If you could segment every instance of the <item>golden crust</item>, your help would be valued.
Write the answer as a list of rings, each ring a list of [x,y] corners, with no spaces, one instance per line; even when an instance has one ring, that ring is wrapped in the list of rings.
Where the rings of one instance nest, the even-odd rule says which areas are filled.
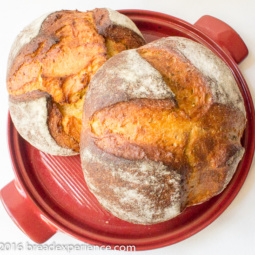
[[[75,11],[60,11],[49,15],[43,22],[38,35],[21,49],[9,68],[7,76],[7,88],[9,93],[13,98],[20,97],[32,91],[43,91],[51,95],[55,104],[52,111],[49,115],[50,131],[51,134],[60,146],[67,147],[77,151],[77,144],[79,144],[80,138],[82,111],[82,107],[87,87],[92,77],[95,73],[107,60],[107,59],[121,51],[131,48],[140,46],[144,44],[143,38],[138,41],[139,36],[133,36],[129,29],[115,25],[113,30],[106,26],[105,37],[99,33],[96,25],[97,19],[94,11],[83,12]],[[108,24],[112,24],[110,20],[106,20]],[[115,35],[111,36],[112,31]]]
[[[189,206],[195,204],[203,202],[217,194],[224,188],[228,173],[231,169],[229,161],[236,154],[243,149],[240,142],[245,126],[245,116],[240,112],[232,107],[220,104],[213,104],[207,112],[198,122],[200,129],[196,128],[192,130],[189,141],[186,148],[186,154],[188,158],[191,169],[188,174],[187,179],[189,193],[189,197],[187,202]]]
[[[96,143],[98,147],[117,156],[132,160],[140,160],[146,158],[169,165],[176,169],[182,169],[186,164],[184,159],[184,150],[187,145],[190,131],[192,127],[189,117],[182,111],[176,108],[176,103],[168,99],[164,100],[137,99],[126,102],[119,103],[110,107],[105,108],[94,115],[91,121],[91,130],[94,134],[96,138]]]
[[[57,143],[59,145],[64,148],[72,148],[75,152],[79,152],[79,142],[73,137],[75,136],[69,136],[67,132],[64,130],[62,122],[63,117],[56,104],[57,103],[52,103],[54,104],[48,104],[48,124],[49,130],[51,135]]]

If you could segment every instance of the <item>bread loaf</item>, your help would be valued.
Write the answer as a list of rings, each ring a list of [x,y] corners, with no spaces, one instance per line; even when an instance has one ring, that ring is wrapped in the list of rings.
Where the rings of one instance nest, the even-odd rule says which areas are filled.
[[[153,42],[139,48],[123,52],[113,57],[101,67],[92,79],[88,88],[85,99],[81,138],[81,158],[85,179],[89,188],[103,207],[117,217],[126,221],[138,224],[154,224],[168,220],[180,214],[185,208],[204,202],[223,191],[231,179],[244,153],[240,140],[246,125],[246,114],[243,100],[237,84],[230,70],[224,62],[206,47],[189,39],[178,37],[168,37]]]
[[[18,36],[12,47],[9,58],[7,77],[7,86],[10,97],[9,104],[11,116],[15,126],[22,137],[40,150],[55,155],[71,155],[79,152],[79,148],[83,102],[87,87],[91,78],[102,65],[111,57],[123,50],[137,48],[145,43],[143,36],[133,22],[127,17],[115,11],[103,8],[85,12],[73,11],[60,11],[44,15],[24,29]]]

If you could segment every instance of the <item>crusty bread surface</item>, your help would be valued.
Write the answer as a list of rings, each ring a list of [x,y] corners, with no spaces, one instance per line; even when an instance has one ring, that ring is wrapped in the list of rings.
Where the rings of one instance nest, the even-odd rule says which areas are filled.
[[[90,189],[100,203],[104,207],[114,215],[126,221],[138,224],[154,224],[168,220],[178,215],[186,208],[206,201],[223,191],[231,179],[243,155],[244,151],[240,141],[246,125],[246,114],[243,99],[236,82],[230,70],[224,62],[205,46],[185,38],[177,37],[169,37],[157,40],[137,49],[126,51],[119,54],[110,59],[97,73],[92,79],[87,91],[84,107],[81,141],[81,158],[85,179]]]
[[[21,135],[33,145],[44,152],[60,155],[67,155],[79,152],[82,111],[86,90],[91,78],[102,65],[110,58],[121,51],[138,47],[144,44],[143,36],[133,22],[127,17],[115,11],[103,8],[85,12],[75,11],[60,11],[45,15],[34,22],[22,31],[14,43],[10,53],[7,76],[7,88],[11,97],[10,104],[11,115],[15,125]],[[37,99],[42,111],[46,112],[46,117],[41,125],[36,124],[38,122],[36,115],[32,113],[35,103],[28,97],[37,92],[47,92],[51,100],[44,99],[44,103]],[[34,137],[28,134],[35,125],[38,126]],[[18,120],[21,113],[23,117],[22,121]],[[40,141],[36,140],[37,135],[41,137]],[[41,93],[42,97],[46,93]],[[47,136],[44,141],[43,136]]]

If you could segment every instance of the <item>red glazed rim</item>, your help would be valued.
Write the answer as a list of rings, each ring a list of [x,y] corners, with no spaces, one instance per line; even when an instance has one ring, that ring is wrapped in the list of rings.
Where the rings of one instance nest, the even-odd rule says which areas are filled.
[[[223,59],[232,71],[234,76],[238,83],[245,102],[247,117],[247,126],[243,140],[243,144],[246,149],[245,155],[240,163],[235,175],[228,186],[217,198],[213,198],[209,209],[203,214],[187,225],[183,225],[176,230],[170,230],[158,236],[154,236],[150,238],[130,239],[126,240],[122,238],[107,236],[105,234],[83,231],[82,235],[78,228],[75,230],[71,223],[65,221],[66,224],[63,224],[64,220],[61,221],[61,216],[56,212],[53,218],[54,211],[45,204],[32,181],[22,171],[23,163],[20,152],[19,136],[11,120],[10,116],[8,116],[8,139],[10,154],[16,178],[21,187],[45,217],[49,223],[57,229],[82,241],[95,245],[109,245],[113,248],[115,244],[132,245],[136,245],[136,250],[145,250],[158,248],[173,244],[183,240],[195,234],[207,226],[217,218],[224,211],[237,195],[243,184],[249,171],[253,157],[255,145],[255,140],[253,131],[255,126],[254,108],[251,96],[247,85],[236,63],[227,53],[222,50],[216,42],[192,25],[184,21],[168,15],[151,11],[139,10],[121,10],[120,12],[131,18],[138,26],[141,30],[147,32],[147,38],[151,37],[149,31],[154,28],[146,27],[146,24],[157,26],[159,31],[163,27],[173,27],[185,36],[197,41],[207,46]],[[158,36],[160,38],[160,31]]]

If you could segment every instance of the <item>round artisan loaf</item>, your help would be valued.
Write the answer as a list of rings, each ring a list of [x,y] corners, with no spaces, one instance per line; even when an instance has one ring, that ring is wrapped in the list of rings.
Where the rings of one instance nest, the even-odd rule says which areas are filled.
[[[41,151],[55,155],[71,155],[79,152],[79,147],[83,104],[87,87],[91,78],[95,73],[109,58],[123,50],[137,48],[145,43],[143,36],[133,22],[127,17],[115,11],[103,8],[85,12],[73,11],[60,11],[45,15],[26,27],[17,37],[14,43],[9,56],[7,76],[7,86],[9,94],[9,105],[11,117],[15,126],[22,137]]]
[[[84,109],[81,138],[81,158],[85,179],[89,188],[103,207],[116,216],[126,221],[138,224],[154,224],[168,220],[180,214],[186,207],[201,203],[220,193],[230,181],[244,152],[244,148],[239,143],[246,125],[246,114],[242,97],[237,84],[231,72],[225,63],[206,47],[189,39],[178,37],[169,37],[158,40],[136,49],[123,52],[110,59],[105,65],[101,67],[91,81],[87,91]]]

